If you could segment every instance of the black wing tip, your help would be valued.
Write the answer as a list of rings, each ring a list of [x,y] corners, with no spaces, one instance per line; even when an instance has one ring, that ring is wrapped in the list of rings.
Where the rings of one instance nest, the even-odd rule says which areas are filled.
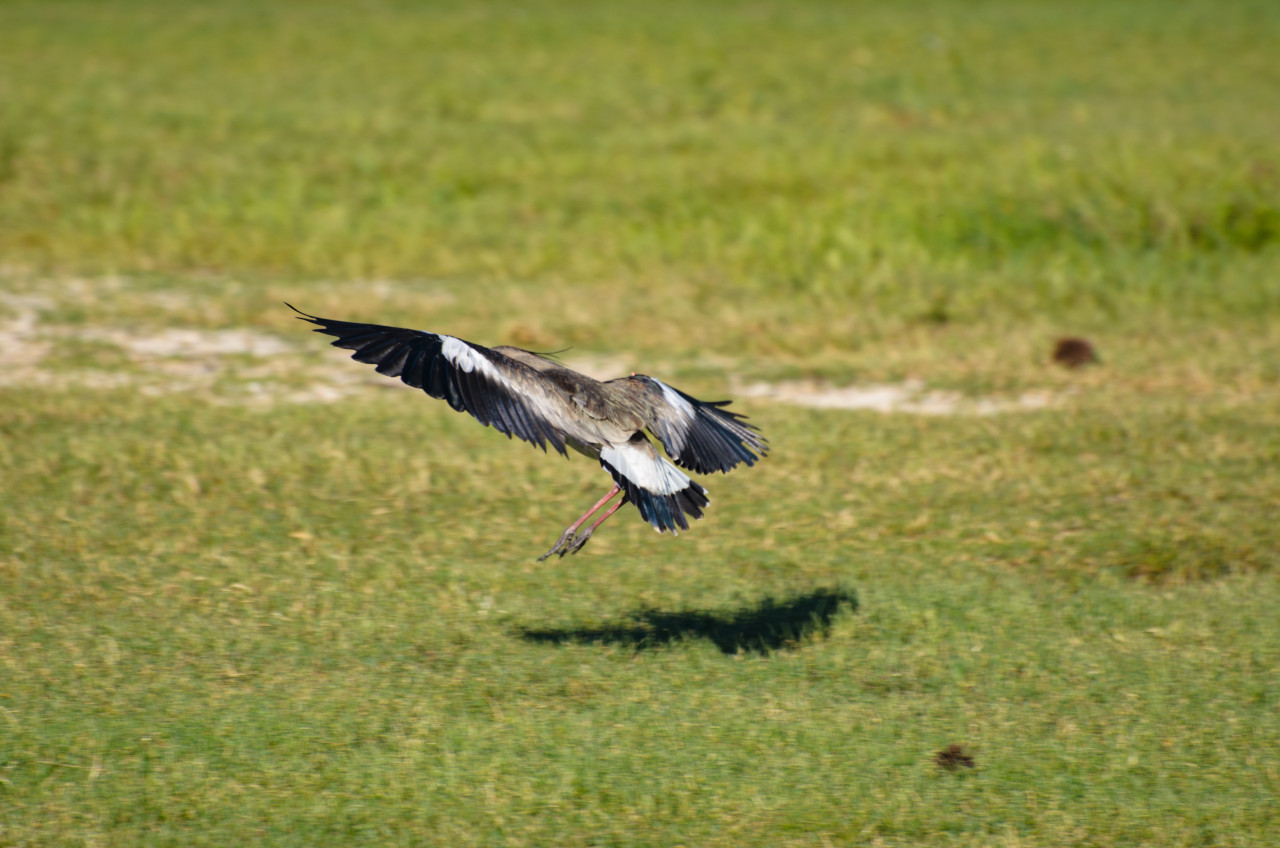
[[[297,314],[296,319],[319,325],[325,323],[326,320],[304,312],[286,301],[281,302]]]
[[[728,472],[740,464],[751,467],[769,454],[769,443],[756,426],[741,415],[723,410],[719,404],[713,405],[695,401],[698,405],[698,417],[711,427],[711,433],[705,433],[695,446],[701,454],[691,466],[697,473]]]

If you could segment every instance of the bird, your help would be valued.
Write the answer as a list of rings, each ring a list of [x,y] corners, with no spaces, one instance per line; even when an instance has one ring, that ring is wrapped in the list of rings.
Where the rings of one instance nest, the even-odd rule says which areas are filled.
[[[724,409],[731,401],[701,401],[653,377],[636,374],[603,382],[565,367],[552,355],[504,345],[491,348],[441,333],[316,317],[285,303],[302,320],[317,326],[313,331],[335,337],[332,346],[353,351],[351,359],[376,366],[377,372],[425,392],[510,438],[515,437],[547,451],[548,446],[567,458],[569,448],[596,460],[611,479],[611,488],[599,501],[565,529],[555,544],[537,560],[579,552],[601,525],[627,502],[635,505],[643,519],[660,533],[689,530],[689,519],[700,519],[709,502],[707,490],[680,469],[700,474],[729,471],[740,465],[752,466],[769,452],[769,443],[744,415]],[[671,459],[662,456],[645,431],[656,438]],[[586,523],[621,493],[621,497],[590,524]]]

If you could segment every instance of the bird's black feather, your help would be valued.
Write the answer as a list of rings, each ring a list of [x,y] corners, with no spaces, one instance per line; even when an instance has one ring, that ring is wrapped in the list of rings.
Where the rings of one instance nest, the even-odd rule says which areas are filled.
[[[515,436],[545,450],[549,443],[558,453],[568,456],[564,437],[555,427],[505,386],[487,379],[478,370],[466,371],[453,364],[443,353],[444,337],[428,332],[380,325],[349,322],[312,316],[286,304],[300,315],[300,319],[316,325],[315,331],[335,337],[333,346],[353,351],[352,359],[375,366],[378,373],[391,377],[399,377],[405,384],[422,390],[431,397],[446,400],[454,410],[465,412],[509,437]],[[526,367],[484,347],[458,340],[499,367],[518,370]]]

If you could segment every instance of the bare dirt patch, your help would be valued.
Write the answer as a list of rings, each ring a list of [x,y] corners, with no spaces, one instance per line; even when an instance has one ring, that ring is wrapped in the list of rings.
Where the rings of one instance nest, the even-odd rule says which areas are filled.
[[[822,381],[793,381],[777,383],[753,383],[737,386],[734,391],[738,396],[765,399],[813,408],[879,411],[883,413],[905,413],[923,415],[989,415],[1001,413],[1042,409],[1051,405],[1055,399],[1047,391],[1028,392],[1012,397],[969,397],[957,391],[930,389],[920,380],[908,380],[901,383],[872,384],[837,387]]]
[[[145,395],[200,393],[213,402],[259,406],[275,403],[336,403],[355,393],[402,386],[351,365],[342,351],[329,351],[331,358],[317,360],[314,345],[291,342],[276,336],[243,328],[219,329],[169,328],[142,330],[111,326],[62,325],[44,322],[42,314],[57,304],[45,295],[0,292],[0,305],[9,316],[0,320],[0,385],[98,389],[132,386]],[[968,396],[956,391],[931,389],[918,379],[896,383],[838,386],[823,381],[731,382],[731,395],[822,409],[864,410],[921,415],[986,415],[1042,409],[1052,405],[1056,397],[1045,391],[1027,392],[1012,397]],[[108,368],[89,360],[81,368],[50,360],[70,340],[108,345],[122,351],[122,365]],[[564,364],[600,380],[624,376],[633,370],[624,357],[615,355],[567,354]]]
[[[138,334],[111,328],[91,328],[79,331],[84,338],[111,343],[125,349],[139,359],[174,357],[188,359],[240,355],[266,357],[293,352],[293,348],[281,340],[271,336],[246,330],[221,330],[169,329],[150,334]]]

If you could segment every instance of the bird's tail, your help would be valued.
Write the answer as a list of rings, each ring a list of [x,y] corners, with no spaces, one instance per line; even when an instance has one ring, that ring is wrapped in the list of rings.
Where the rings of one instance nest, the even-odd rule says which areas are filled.
[[[641,436],[622,446],[606,446],[600,453],[600,463],[622,490],[626,499],[635,504],[644,519],[659,532],[688,530],[689,518],[700,519],[709,501],[706,489],[686,475],[658,453],[649,441]]]

